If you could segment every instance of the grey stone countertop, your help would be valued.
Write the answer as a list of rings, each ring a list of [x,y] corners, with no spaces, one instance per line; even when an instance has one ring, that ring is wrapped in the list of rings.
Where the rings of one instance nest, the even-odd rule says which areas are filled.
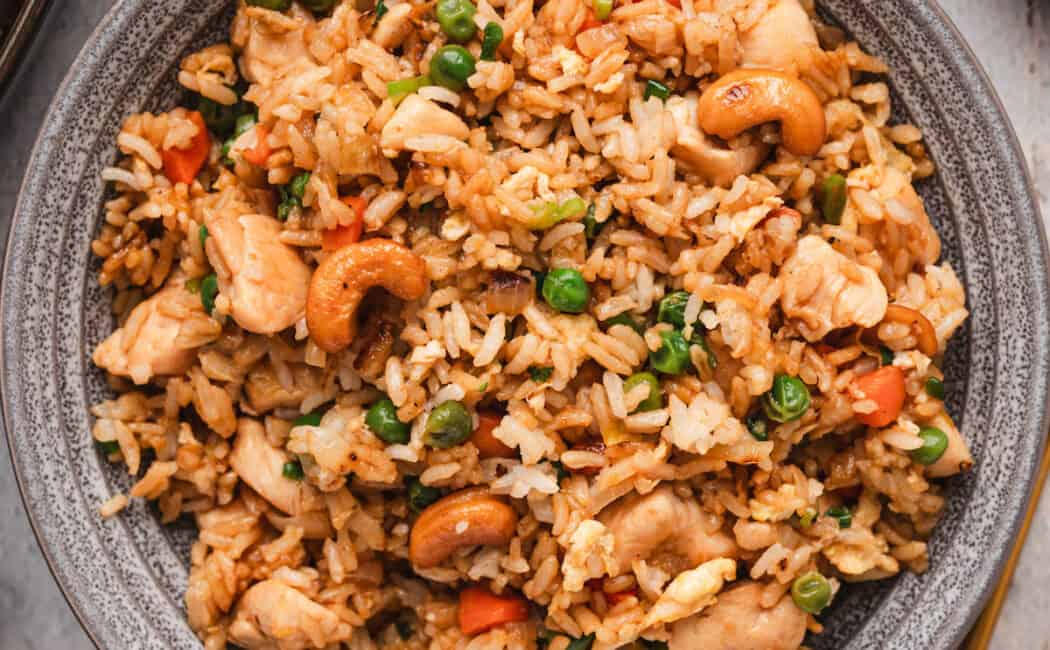
[[[968,40],[991,77],[1009,113],[1026,154],[1039,194],[1043,214],[1050,217],[1050,2],[1045,0],[942,0],[942,5]],[[0,102],[0,138],[6,143],[0,161],[0,241],[4,243],[21,178],[46,107],[79,49],[111,5],[113,0],[54,0],[17,78]],[[91,646],[56,587],[30,531],[7,460],[0,461],[0,505],[0,648],[7,650],[89,650]],[[995,649],[1050,649],[1050,507],[1050,491],[1046,491],[1034,521],[991,645]],[[6,457],[6,444],[0,435],[0,452]]]

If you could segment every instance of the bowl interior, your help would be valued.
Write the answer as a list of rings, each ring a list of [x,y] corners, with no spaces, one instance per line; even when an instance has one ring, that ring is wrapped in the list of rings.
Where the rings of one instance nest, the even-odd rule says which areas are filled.
[[[170,109],[181,95],[174,76],[181,56],[224,38],[233,6],[221,0],[124,0],[115,7],[81,54],[52,105],[27,173],[8,245],[3,288],[4,417],[13,457],[27,509],[52,570],[89,634],[102,647],[200,647],[185,621],[182,601],[194,528],[188,520],[163,528],[151,508],[137,502],[117,519],[100,520],[96,507],[112,494],[130,488],[132,478],[102,460],[91,441],[88,407],[110,396],[102,375],[90,362],[91,350],[113,329],[108,294],[97,286],[98,265],[88,247],[100,223],[107,194],[98,172],[116,159],[115,139],[125,115]],[[1007,551],[1025,504],[1045,431],[1048,364],[1047,263],[1040,221],[1017,143],[989,84],[948,20],[930,3],[901,0],[827,0],[821,10],[889,65],[897,120],[918,124],[940,173],[919,188],[944,243],[944,254],[965,284],[971,318],[951,342],[945,362],[949,407],[970,443],[977,463],[973,472],[949,482],[947,512],[931,543],[929,573],[850,587],[822,619],[827,631],[809,642],[813,648],[953,647],[972,623]]]

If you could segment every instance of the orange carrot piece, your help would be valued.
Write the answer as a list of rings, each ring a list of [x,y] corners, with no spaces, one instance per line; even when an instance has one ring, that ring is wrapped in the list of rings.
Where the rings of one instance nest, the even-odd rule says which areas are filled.
[[[254,147],[250,149],[246,149],[241,152],[243,159],[251,164],[258,166],[263,167],[271,154],[271,149],[268,143],[269,130],[264,125],[256,125],[255,130],[256,142]]]
[[[508,594],[498,596],[481,587],[467,587],[460,592],[458,613],[459,627],[465,635],[474,635],[507,623],[525,621],[529,616],[528,606],[525,600],[515,595]]]
[[[471,442],[478,448],[480,458],[513,458],[517,455],[513,448],[509,447],[493,435],[493,430],[498,426],[502,419],[502,414],[486,411],[478,411],[478,426],[474,431],[471,437]]]
[[[871,427],[883,427],[895,421],[900,414],[905,400],[905,377],[903,371],[895,366],[885,366],[875,371],[857,378],[851,384],[850,391],[855,399],[868,399],[874,401],[877,405],[876,410],[870,413],[856,415],[857,420]]]
[[[192,139],[189,146],[185,149],[171,148],[161,150],[164,173],[172,183],[182,183],[189,184],[193,182],[208,157],[211,145],[211,140],[202,115],[196,111],[190,111],[187,116],[198,128],[198,132]]]
[[[322,249],[328,251],[333,251],[360,240],[363,229],[363,215],[368,202],[361,197],[350,196],[340,199],[355,211],[355,220],[347,225],[324,231],[322,235]]]

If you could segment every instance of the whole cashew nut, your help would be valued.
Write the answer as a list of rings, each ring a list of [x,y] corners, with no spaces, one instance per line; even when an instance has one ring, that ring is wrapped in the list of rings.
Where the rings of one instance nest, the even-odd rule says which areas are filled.
[[[513,508],[483,488],[468,488],[446,496],[425,509],[415,523],[410,533],[409,558],[414,566],[425,569],[437,566],[459,548],[476,545],[503,545],[509,543],[515,532],[518,516]]]
[[[783,144],[788,151],[800,156],[814,156],[820,149],[826,140],[826,122],[823,108],[819,99],[812,89],[802,81],[782,73],[770,70],[743,69],[725,75],[705,90],[699,101],[698,114],[700,127],[706,132],[728,140],[757,125],[773,121],[781,122]]]
[[[402,300],[414,300],[422,295],[428,284],[423,260],[402,245],[388,239],[372,239],[344,246],[326,258],[315,271],[311,280],[307,300],[306,315],[310,336],[317,345],[327,352],[334,353],[346,348],[353,341],[357,328],[355,316],[358,305],[370,287],[381,286]]]

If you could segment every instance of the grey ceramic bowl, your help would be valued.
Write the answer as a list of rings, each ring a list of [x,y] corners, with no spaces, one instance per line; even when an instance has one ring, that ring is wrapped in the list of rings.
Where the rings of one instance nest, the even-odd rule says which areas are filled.
[[[91,441],[88,406],[107,396],[103,377],[90,363],[90,350],[112,329],[107,297],[95,281],[98,269],[88,246],[100,223],[105,190],[98,173],[118,156],[113,144],[123,118],[132,112],[170,108],[178,94],[174,74],[180,57],[205,43],[221,39],[231,7],[223,0],[124,0],[113,9],[80,55],[51,107],[28,169],[11,232],[4,272],[2,312],[4,420],[24,501],[44,554],[74,611],[95,643],[104,648],[194,648],[200,646],[185,621],[182,600],[192,527],[161,527],[152,510],[137,502],[124,515],[104,522],[95,511],[108,496],[129,487],[130,478],[102,460]],[[945,253],[965,282],[971,319],[949,348],[946,365],[950,406],[971,444],[977,463],[971,474],[951,482],[948,510],[932,541],[930,570],[924,575],[850,588],[823,619],[828,631],[814,642],[817,648],[952,648],[962,639],[993,586],[1024,512],[1046,430],[1050,335],[1047,256],[1040,222],[1022,155],[995,94],[964,42],[933,2],[923,0],[827,0],[822,8],[870,51],[889,61],[898,115],[921,126],[940,174],[920,189],[944,241]]]

